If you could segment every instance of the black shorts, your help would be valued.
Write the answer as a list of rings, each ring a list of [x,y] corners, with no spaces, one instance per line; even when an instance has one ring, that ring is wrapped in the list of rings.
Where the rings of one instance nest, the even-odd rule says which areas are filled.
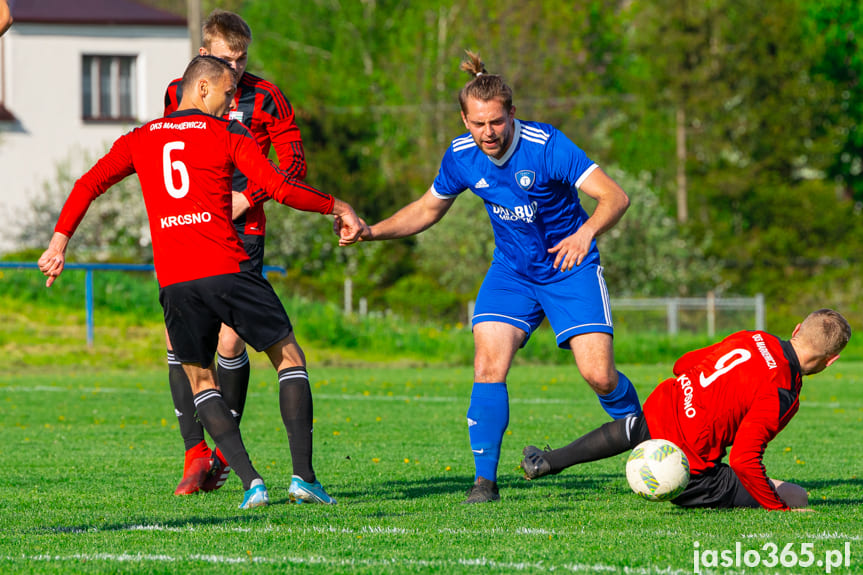
[[[761,504],[746,490],[733,470],[726,463],[720,463],[698,474],[692,475],[686,489],[676,498],[670,501],[674,504],[683,507],[726,508],[740,507],[753,508],[760,508]],[[644,417],[640,415],[632,429],[632,433],[637,435],[638,442],[653,438],[648,429]]]
[[[689,483],[681,495],[670,502],[683,507],[724,508],[744,507],[749,508],[761,508],[761,504],[746,490],[735,473],[730,466],[724,463],[718,463],[713,467],[695,475],[691,475]]]
[[[265,238],[263,235],[253,235],[238,232],[244,248],[250,259],[247,265],[251,266],[249,269],[263,275]]]
[[[267,280],[256,271],[242,271],[235,273],[219,275],[170,285],[160,289],[159,299],[164,311],[165,322],[176,359],[183,363],[196,363],[208,368],[212,364],[217,348],[220,326],[223,322],[233,328],[242,339],[258,351],[262,351],[289,336],[293,332],[290,320],[283,306]]]

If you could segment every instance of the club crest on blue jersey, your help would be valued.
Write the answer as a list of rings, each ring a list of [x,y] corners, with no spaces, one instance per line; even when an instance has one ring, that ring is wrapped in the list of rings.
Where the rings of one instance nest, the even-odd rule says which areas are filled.
[[[536,177],[535,172],[531,170],[521,170],[515,173],[515,177],[516,181],[521,188],[528,192],[533,185]]]

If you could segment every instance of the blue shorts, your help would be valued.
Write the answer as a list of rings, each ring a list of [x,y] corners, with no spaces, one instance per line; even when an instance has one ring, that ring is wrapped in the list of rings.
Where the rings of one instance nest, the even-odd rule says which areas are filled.
[[[561,272],[562,280],[553,283],[543,284],[532,282],[513,272],[501,264],[493,262],[479,290],[471,325],[490,321],[507,323],[525,331],[527,335],[522,346],[546,316],[554,331],[558,347],[565,349],[570,349],[569,341],[573,336],[596,332],[614,334],[609,300],[601,266],[597,264],[586,264],[567,272]]]

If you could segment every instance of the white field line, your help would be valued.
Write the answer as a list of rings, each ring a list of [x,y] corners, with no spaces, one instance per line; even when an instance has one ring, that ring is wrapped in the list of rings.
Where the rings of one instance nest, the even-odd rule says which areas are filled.
[[[426,402],[435,403],[462,403],[469,400],[469,396],[432,396],[341,394],[321,393],[313,391],[313,398],[340,401]],[[4,387],[0,386],[0,393],[57,392],[86,393],[90,394],[107,393],[164,394],[166,390],[150,390],[127,388],[106,388],[101,387],[85,388],[50,386],[12,386]],[[592,401],[589,397],[567,399],[559,398],[528,398],[510,397],[510,403],[523,404],[577,404]],[[835,401],[829,402],[801,401],[801,407],[835,409],[853,409],[863,407],[863,403],[857,402],[843,402]],[[255,392],[249,391],[249,396],[262,395],[270,395],[265,392]]]
[[[679,575],[692,572],[688,569],[673,569],[669,566],[623,567],[598,563],[500,562],[482,557],[429,560],[404,558],[384,559],[362,559],[327,557],[319,555],[293,556],[233,556],[209,554],[191,554],[184,556],[127,552],[118,553],[10,555],[0,559],[6,562],[42,562],[65,563],[79,561],[98,561],[106,563],[181,563],[193,562],[217,565],[285,564],[300,565],[317,565],[341,568],[398,568],[422,567],[442,569],[453,568],[474,568],[478,571],[602,573],[632,575]],[[321,526],[317,527],[267,526],[254,529],[244,527],[212,525],[203,530],[218,532],[248,532],[252,531],[309,534],[383,535],[388,536],[423,537],[429,535],[429,530],[372,526],[352,527]],[[527,527],[517,527],[513,529],[493,528],[489,529],[443,528],[432,530],[439,534],[464,534],[481,536],[498,535],[521,536],[563,536],[585,533],[584,527],[578,530],[552,530]],[[863,536],[837,532],[821,532],[800,534],[799,540],[822,540],[860,541]],[[128,531],[192,532],[202,530],[193,526],[179,527],[139,524],[126,527]],[[773,533],[739,533],[739,539],[773,540],[777,537]],[[648,533],[652,537],[678,536],[685,535],[696,538],[699,534],[660,530]],[[81,529],[60,529],[56,531],[71,533],[85,532],[90,533],[99,532],[99,528]],[[704,573],[719,573],[708,569]]]
[[[343,559],[318,555],[270,557],[209,555],[191,554],[186,557],[160,554],[126,553],[77,553],[65,555],[53,555],[49,554],[10,556],[2,558],[8,562],[49,562],[94,561],[128,563],[161,563],[198,562],[219,565],[230,564],[269,564],[322,565],[334,567],[387,568],[427,567],[432,568],[472,567],[483,572],[514,572],[518,571],[547,572],[559,571],[583,573],[620,573],[628,575],[679,575],[691,573],[691,569],[674,569],[657,566],[634,568],[602,564],[530,562],[500,562],[482,557],[472,558],[456,558],[444,560],[400,559]]]
[[[467,528],[440,528],[432,530],[396,527],[386,527],[369,525],[357,527],[318,526],[298,527],[283,525],[271,525],[253,528],[239,526],[214,524],[202,529],[194,526],[171,526],[156,524],[136,524],[119,528],[115,527],[105,531],[95,527],[85,529],[57,527],[51,531],[63,533],[89,533],[127,531],[142,531],[188,533],[198,531],[230,533],[245,533],[249,532],[297,534],[302,535],[313,534],[317,535],[330,534],[364,535],[429,536],[431,532],[443,535],[470,535],[479,537],[498,536],[581,536],[587,532],[587,526],[572,530],[548,529],[521,526],[510,529],[500,528],[471,529]],[[822,531],[819,532],[800,533],[798,538],[805,541],[824,541],[828,540],[857,541],[863,540],[863,535],[845,533],[837,531]],[[655,538],[678,537],[691,537],[696,540],[700,535],[708,535],[690,531],[683,532],[665,529],[655,530],[641,529],[638,533]],[[736,536],[742,540],[772,540],[781,539],[784,535],[768,532],[741,533]]]
[[[394,527],[385,527],[369,525],[358,527],[315,526],[301,527],[282,525],[271,525],[253,528],[220,524],[210,525],[203,529],[195,526],[171,526],[156,524],[135,524],[120,528],[114,527],[106,531],[95,527],[85,529],[58,527],[51,530],[63,533],[89,533],[127,531],[145,531],[187,533],[197,531],[232,533],[252,532],[298,534],[342,534],[357,535],[374,534],[387,535],[428,536],[431,531],[422,529]],[[586,533],[586,526],[573,530],[545,529],[523,526],[511,529],[497,528],[478,529],[458,528],[439,528],[432,531],[438,534],[449,535],[473,535],[482,537],[496,535],[517,536],[567,536],[582,535]],[[648,532],[653,536],[682,536],[690,533],[657,530]]]
[[[831,540],[852,541],[859,541],[863,540],[863,535],[851,535],[846,533],[821,531],[823,532],[795,534],[795,538],[803,542],[814,541],[827,541]],[[768,541],[774,541],[781,540],[788,535],[783,535],[771,533],[744,533],[736,536],[741,539],[756,539]]]

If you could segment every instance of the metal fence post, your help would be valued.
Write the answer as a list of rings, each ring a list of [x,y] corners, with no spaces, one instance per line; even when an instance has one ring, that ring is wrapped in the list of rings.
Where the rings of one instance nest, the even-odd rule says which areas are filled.
[[[352,314],[352,282],[351,278],[345,278],[344,283],[344,314],[348,315]]]
[[[94,344],[94,301],[93,278],[93,268],[87,268],[85,272],[85,290],[86,312],[87,336],[87,345],[92,348]]]
[[[755,330],[764,331],[766,326],[765,317],[765,301],[764,296],[761,292],[755,295],[755,321],[756,325]]]
[[[708,291],[706,298],[707,331],[709,337],[713,338],[715,334],[716,320],[716,299],[714,291]]]
[[[677,335],[679,330],[679,321],[678,317],[679,303],[679,299],[675,297],[667,300],[667,322],[669,335]]]

